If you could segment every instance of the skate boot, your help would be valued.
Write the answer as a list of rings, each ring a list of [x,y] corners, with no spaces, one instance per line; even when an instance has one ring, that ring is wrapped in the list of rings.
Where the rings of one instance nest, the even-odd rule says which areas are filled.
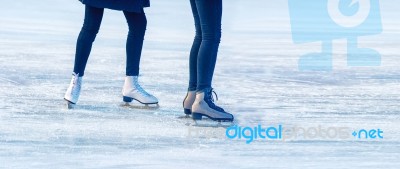
[[[158,104],[158,99],[154,96],[148,93],[139,85],[138,80],[138,76],[126,76],[125,79],[125,81],[122,92],[123,96],[123,101],[127,103],[129,103],[135,100],[142,104],[147,105],[145,106],[152,104]]]
[[[64,99],[65,100],[67,101],[67,108],[69,109],[73,108],[73,107],[77,102],[79,97],[82,84],[82,77],[79,77],[79,74],[74,73],[71,75],[73,75],[69,86],[65,94]]]
[[[207,88],[203,90],[196,93],[196,97],[194,102],[192,106],[192,117],[195,121],[197,120],[201,120],[202,116],[206,116],[212,120],[220,122],[232,122],[234,119],[233,115],[224,111],[222,108],[215,105],[212,93],[215,93],[212,88]]]
[[[192,106],[195,100],[196,96],[196,92],[194,91],[188,91],[186,96],[183,102],[184,114],[185,112],[187,118],[192,112],[191,113]]]

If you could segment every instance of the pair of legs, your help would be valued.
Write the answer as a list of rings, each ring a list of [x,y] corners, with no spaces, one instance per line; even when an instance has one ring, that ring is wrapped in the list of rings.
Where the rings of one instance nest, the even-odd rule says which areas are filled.
[[[143,104],[157,104],[159,99],[148,93],[140,86],[138,82],[139,66],[143,44],[147,23],[146,16],[143,10],[139,13],[123,11],[129,27],[129,31],[126,44],[126,74],[124,86],[122,92],[124,102],[132,102],[134,99]],[[64,98],[68,104],[68,108],[71,108],[71,104],[75,104],[78,100],[80,93],[82,82],[82,77],[84,74],[85,69],[92,47],[93,43],[100,28],[103,16],[104,10],[103,8],[97,8],[86,5],[85,10],[85,16],[84,23],[78,38],[77,43],[73,76]]]
[[[85,68],[92,48],[92,45],[100,28],[103,16],[104,10],[103,8],[97,8],[86,5],[85,10],[85,16],[84,23],[78,38],[76,48],[75,61],[74,68],[74,72],[80,76],[84,75]],[[143,11],[139,13],[123,11],[128,24],[129,30],[126,46],[126,55],[127,59],[126,64],[126,76],[138,76],[139,72],[139,65],[147,23],[146,15]]]

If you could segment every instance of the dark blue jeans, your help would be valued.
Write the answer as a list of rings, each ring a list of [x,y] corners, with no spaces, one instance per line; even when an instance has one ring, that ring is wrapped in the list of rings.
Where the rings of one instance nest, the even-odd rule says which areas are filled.
[[[212,80],[217,57],[218,50],[221,37],[221,30],[222,8],[222,0],[190,0],[192,10],[194,18],[195,23],[196,33],[194,41],[191,49],[189,63],[190,74],[189,85],[189,90],[191,91],[195,90],[199,91],[211,87]]]
[[[85,14],[84,23],[80,33],[77,41],[75,58],[74,71],[75,73],[79,73],[79,76],[83,76],[85,69],[92,47],[92,45],[100,28],[103,16],[104,10],[103,8],[97,8],[86,5],[85,10]],[[140,60],[143,44],[147,23],[146,17],[144,12],[139,13],[129,12],[123,11],[124,14],[128,23],[129,31],[127,39],[126,48],[127,61],[126,64],[126,76],[137,76],[139,73],[139,66]]]

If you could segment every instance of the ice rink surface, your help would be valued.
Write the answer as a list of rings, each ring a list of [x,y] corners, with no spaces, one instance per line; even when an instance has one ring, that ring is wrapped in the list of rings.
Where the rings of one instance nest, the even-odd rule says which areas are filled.
[[[346,40],[340,39],[334,41],[334,70],[330,72],[299,72],[297,63],[300,55],[320,49],[320,43],[294,44],[291,37],[290,21],[287,2],[268,0],[224,0],[223,36],[214,79],[214,87],[218,93],[220,105],[234,114],[240,126],[272,125],[295,126],[326,126],[374,129],[381,128],[384,132],[384,138],[372,140],[360,139],[298,139],[287,141],[257,140],[247,145],[244,140],[231,140],[226,138],[223,133],[214,137],[188,135],[193,129],[191,120],[179,118],[183,113],[181,102],[186,93],[188,74],[188,55],[194,33],[194,29],[189,2],[178,0],[152,0],[152,7],[147,9],[148,27],[141,65],[141,81],[144,87],[158,96],[161,106],[157,109],[142,109],[122,106],[121,90],[123,83],[125,64],[125,43],[127,27],[122,12],[106,10],[103,24],[94,46],[85,75],[83,89],[78,106],[72,110],[65,109],[63,96],[71,77],[76,39],[83,20],[84,7],[76,0],[1,0],[0,9],[0,168],[172,168],[328,168],[400,168],[400,102],[400,20],[400,3],[394,0],[381,1],[383,34],[360,37],[359,46],[374,48],[382,54],[382,65],[378,67],[346,67]],[[195,130],[220,131],[222,128],[194,127]]]

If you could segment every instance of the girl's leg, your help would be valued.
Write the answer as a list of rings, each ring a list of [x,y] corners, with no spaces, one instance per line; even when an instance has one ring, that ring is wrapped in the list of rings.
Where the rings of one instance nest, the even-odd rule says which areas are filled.
[[[127,61],[126,66],[126,74],[124,86],[122,92],[123,96],[123,100],[128,103],[134,100],[146,105],[151,104],[158,104],[158,99],[154,96],[150,94],[142,88],[139,84],[138,78],[139,72],[139,67],[143,43],[147,25],[146,15],[142,9],[141,13],[137,13],[124,11],[125,16],[129,27],[129,31],[127,39],[126,48]]]
[[[78,38],[76,46],[75,62],[74,67],[74,72],[69,86],[63,98],[67,101],[68,108],[72,108],[72,104],[73,105],[77,103],[79,97],[82,84],[82,77],[84,73],[87,62],[93,43],[98,32],[101,24],[104,9],[100,8],[97,8],[86,5],[85,10],[85,14],[84,23]]]
[[[127,39],[126,48],[127,61],[126,64],[126,75],[129,76],[138,76],[139,72],[139,67],[142,50],[144,38],[146,30],[147,24],[147,20],[144,11],[140,13],[128,12],[124,11],[124,14],[126,18],[129,27],[129,31]]]
[[[196,32],[192,46],[190,53],[189,64],[189,85],[188,90],[191,91],[195,91],[197,87],[197,63],[199,52],[200,47],[202,40],[202,33],[199,15],[197,8],[197,6],[195,0],[190,0],[191,7],[194,19],[195,26]]]
[[[74,69],[74,73],[79,74],[80,77],[84,75],[84,73],[88,58],[90,54],[92,47],[92,45],[100,28],[101,23],[104,11],[104,9],[102,8],[97,8],[86,5],[85,10],[85,14],[84,23],[78,38],[76,48],[75,60]]]
[[[191,108],[192,118],[195,120],[201,120],[203,116],[205,116],[213,120],[220,121],[233,121],[234,119],[233,115],[227,112],[222,108],[218,106],[214,103],[213,93],[215,93],[211,87],[211,84],[214,70],[221,36],[221,29],[222,7],[222,0],[195,0],[197,6],[197,10],[199,15],[202,33],[202,40],[198,55],[197,66],[197,75],[198,81],[196,94],[195,99]]]
[[[188,91],[183,103],[184,112],[187,116],[191,114],[191,108],[195,99],[195,97],[197,86],[197,73],[198,55],[202,40],[202,33],[199,15],[197,8],[196,1],[194,0],[190,0],[191,7],[194,19],[195,26],[196,32],[195,36],[190,53],[189,62],[189,82]]]
[[[200,20],[202,33],[202,42],[198,53],[197,68],[197,81],[198,79],[197,88],[197,92],[207,88],[211,88],[211,84],[215,67],[217,56],[221,35],[221,30],[222,8],[222,0],[195,0]]]

